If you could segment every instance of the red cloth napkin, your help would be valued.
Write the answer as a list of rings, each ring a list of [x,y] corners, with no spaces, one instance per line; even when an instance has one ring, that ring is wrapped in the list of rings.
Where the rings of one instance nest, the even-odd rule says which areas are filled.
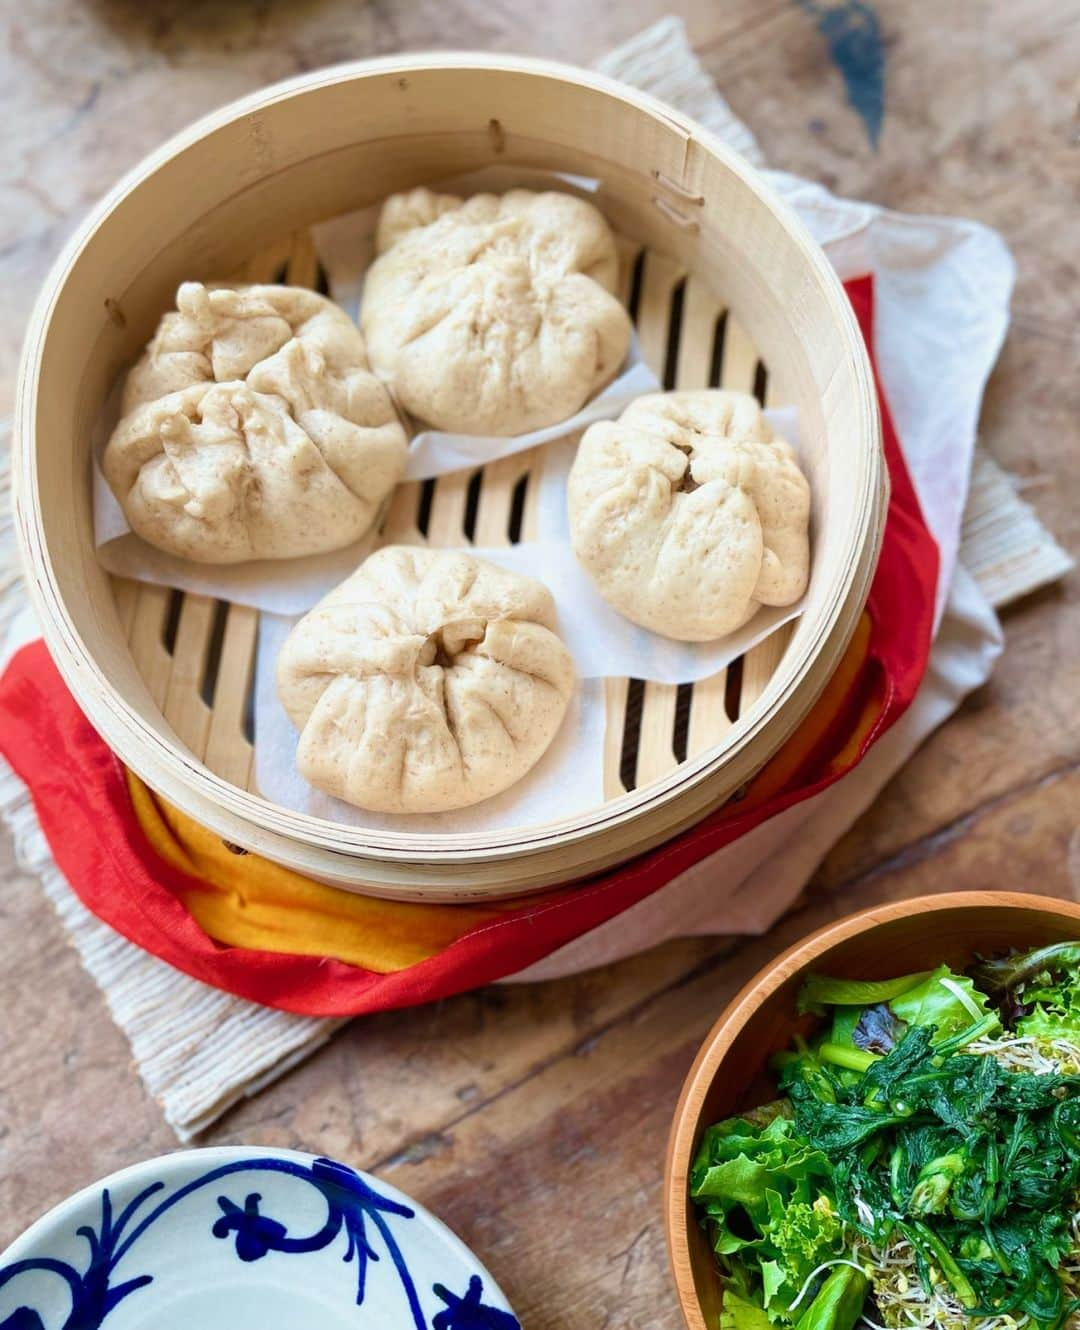
[[[378,973],[320,957],[288,955],[219,945],[202,931],[182,902],[197,886],[153,851],[133,811],[123,767],[82,715],[40,641],[18,651],[0,680],[0,750],[30,789],[41,826],[60,868],[87,908],[133,942],[192,976],[245,998],[303,1014],[343,1016],[401,1007],[445,997],[516,973],[663,887],[681,872],[789,806],[815,794],[850,770],[910,704],[925,672],[931,644],[939,554],[921,513],[879,382],[886,463],[892,486],[882,553],[867,603],[865,631],[807,724],[752,784],[745,799],[720,809],[677,838],[600,877],[525,900],[467,931],[435,955],[391,973]],[[873,284],[868,276],[845,285],[873,359]]]

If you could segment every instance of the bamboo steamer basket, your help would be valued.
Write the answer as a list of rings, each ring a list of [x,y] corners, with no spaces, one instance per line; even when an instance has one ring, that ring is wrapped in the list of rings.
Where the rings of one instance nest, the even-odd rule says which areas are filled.
[[[733,796],[793,732],[833,673],[864,605],[880,545],[887,491],[873,378],[860,335],[840,283],[801,223],[736,153],[662,104],[602,77],[543,61],[467,54],[383,58],[312,73],[265,90],[208,116],[145,160],[102,201],[57,261],[31,318],[19,379],[15,445],[16,515],[32,595],[50,651],[88,718],[119,757],[161,795],[225,839],[327,882],[389,897],[446,900],[513,895],[586,876],[665,840]],[[798,409],[802,455],[814,492],[811,580],[803,615],[711,680],[676,687],[625,679],[606,680],[605,802],[548,825],[463,834],[366,831],[276,807],[252,788],[251,690],[258,614],[249,608],[109,578],[95,558],[90,497],[90,437],[112,382],[136,357],[183,279],[232,276],[318,286],[323,282],[307,228],[419,183],[503,163],[599,178],[597,201],[621,239],[624,294],[636,319],[643,351],[668,387],[734,386]],[[387,517],[388,536],[444,545],[505,543],[528,535],[542,449],[399,491]]]

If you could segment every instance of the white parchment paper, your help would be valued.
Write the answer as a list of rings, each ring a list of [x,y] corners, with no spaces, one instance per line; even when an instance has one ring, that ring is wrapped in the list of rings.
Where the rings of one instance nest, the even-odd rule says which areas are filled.
[[[711,644],[675,642],[634,625],[608,606],[577,562],[569,546],[565,496],[566,480],[574,455],[574,443],[564,440],[546,449],[537,514],[538,539],[507,547],[466,547],[473,555],[545,581],[557,603],[559,632],[573,655],[579,678],[574,700],[553,746],[527,778],[499,796],[469,809],[427,816],[376,814],[359,810],[314,790],[300,775],[295,764],[299,736],[278,700],[275,682],[277,657],[297,617],[261,615],[256,673],[255,781],[262,795],[292,810],[375,830],[492,830],[510,826],[533,825],[578,813],[603,802],[604,677],[630,677],[674,684],[709,678],[801,613],[801,603],[781,609],[764,608],[739,631]],[[798,438],[792,412],[769,411],[772,426],[794,442]]]
[[[300,775],[295,762],[299,734],[292,726],[277,696],[274,676],[277,657],[294,621],[267,614],[260,616],[255,700],[256,716],[255,775],[259,792],[284,808],[371,830],[447,831],[466,832],[539,824],[573,811],[585,811],[603,802],[604,688],[601,679],[580,680],[556,739],[533,769],[522,779],[501,794],[471,807],[437,814],[384,814],[361,810],[313,789]]]
[[[296,620],[353,571],[381,541],[375,535],[342,550],[295,560],[268,560],[229,566],[193,564],[155,549],[133,533],[100,468],[100,457],[118,414],[119,384],[109,400],[94,440],[94,517],[99,560],[112,573],[257,607],[261,612],[255,686],[256,780],[262,794],[287,808],[376,830],[388,828],[478,830],[539,823],[582,811],[603,802],[604,677],[629,677],[669,684],[688,683],[712,676],[801,613],[802,605],[762,609],[743,629],[715,643],[683,643],[667,639],[628,622],[605,602],[571,553],[565,487],[580,431],[595,420],[615,418],[637,397],[662,386],[642,360],[636,335],[621,374],[571,419],[551,427],[507,438],[460,435],[419,427],[402,413],[411,440],[405,480],[429,480],[545,444],[535,539],[515,546],[468,549],[479,557],[543,580],[557,601],[560,632],[574,658],[579,680],[572,706],[552,747],[530,775],[503,794],[473,808],[429,816],[371,814],[314,791],[298,774],[295,760],[298,737],[277,698],[275,675],[278,652]],[[311,236],[333,300],[357,320],[366,268],[372,259],[379,204],[316,226]],[[558,188],[589,196],[599,187],[595,179],[525,169],[499,167],[433,182],[435,188],[464,195],[515,187]],[[774,429],[798,448],[798,423],[793,410],[766,411]]]
[[[99,561],[110,573],[247,605],[277,614],[294,615],[304,612],[355,569],[377,542],[374,534],[343,549],[292,560],[264,560],[232,565],[199,564],[171,555],[142,540],[131,529],[101,470],[101,456],[118,419],[122,379],[114,386],[93,436],[93,498],[96,548]],[[544,429],[505,438],[448,434],[419,427],[400,412],[411,441],[404,480],[423,480],[484,463],[575,434],[595,420],[616,418],[635,397],[660,388],[655,376],[642,361],[636,337],[620,374],[572,418]],[[322,223],[311,230],[316,252],[327,276],[330,297],[357,321],[364,274],[373,254],[374,234],[381,203]],[[587,196],[599,187],[596,179],[559,173],[497,167],[432,183],[440,190],[465,194],[515,187],[555,188]]]

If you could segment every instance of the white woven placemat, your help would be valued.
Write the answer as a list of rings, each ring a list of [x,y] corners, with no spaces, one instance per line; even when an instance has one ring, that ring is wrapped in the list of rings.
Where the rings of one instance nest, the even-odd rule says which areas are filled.
[[[128,1037],[139,1074],[182,1141],[196,1135],[238,1099],[253,1094],[327,1040],[341,1022],[294,1016],[264,1008],[205,986],[139,950],[92,916],[74,896],[51,858],[24,787],[0,760],[0,817],[13,833],[19,867],[40,879],[84,965],[100,987],[114,1019]],[[977,454],[964,522],[961,557],[993,605],[1000,606],[1062,576],[1073,565],[1018,494],[1016,482],[983,453]],[[666,18],[598,62],[595,68],[661,98],[698,120],[758,164],[763,159],[748,128],[737,120],[692,52],[680,19]],[[0,642],[10,622],[27,605],[15,552],[10,511],[7,430],[0,426]]]

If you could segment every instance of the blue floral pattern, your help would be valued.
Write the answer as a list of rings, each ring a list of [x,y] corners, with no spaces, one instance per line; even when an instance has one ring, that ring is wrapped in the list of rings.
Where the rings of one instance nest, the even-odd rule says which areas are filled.
[[[413,1208],[374,1189],[364,1177],[348,1167],[325,1158],[306,1160],[270,1157],[238,1159],[212,1169],[165,1195],[165,1184],[157,1181],[136,1194],[117,1215],[108,1188],[102,1190],[100,1220],[96,1227],[81,1225],[76,1231],[89,1247],[85,1269],[47,1256],[16,1261],[0,1269],[0,1290],[29,1274],[52,1274],[67,1283],[72,1307],[60,1330],[99,1330],[120,1302],[153,1282],[153,1274],[142,1273],[118,1280],[117,1268],[147,1230],[194,1193],[217,1184],[222,1188],[216,1199],[220,1214],[210,1229],[214,1239],[232,1241],[237,1259],[247,1263],[260,1261],[270,1253],[304,1254],[324,1250],[344,1235],[343,1263],[356,1265],[356,1307],[364,1306],[369,1264],[386,1257],[395,1272],[415,1330],[429,1330],[414,1280],[391,1221],[400,1224],[416,1217]],[[317,1190],[327,1205],[326,1219],[310,1234],[292,1234],[284,1221],[264,1211],[262,1193],[248,1190],[241,1204],[228,1194],[228,1182],[240,1175],[262,1172],[297,1177]],[[430,1330],[520,1330],[518,1321],[508,1313],[483,1303],[483,1281],[475,1274],[461,1296],[436,1283],[432,1291],[446,1306],[435,1314]],[[0,1330],[46,1330],[38,1309],[20,1304],[0,1324]]]
[[[486,1305],[482,1302],[483,1284],[479,1276],[472,1275],[466,1294],[459,1298],[440,1284],[435,1284],[433,1291],[447,1304],[445,1310],[438,1312],[432,1321],[432,1330],[520,1330],[519,1323],[511,1314]]]

